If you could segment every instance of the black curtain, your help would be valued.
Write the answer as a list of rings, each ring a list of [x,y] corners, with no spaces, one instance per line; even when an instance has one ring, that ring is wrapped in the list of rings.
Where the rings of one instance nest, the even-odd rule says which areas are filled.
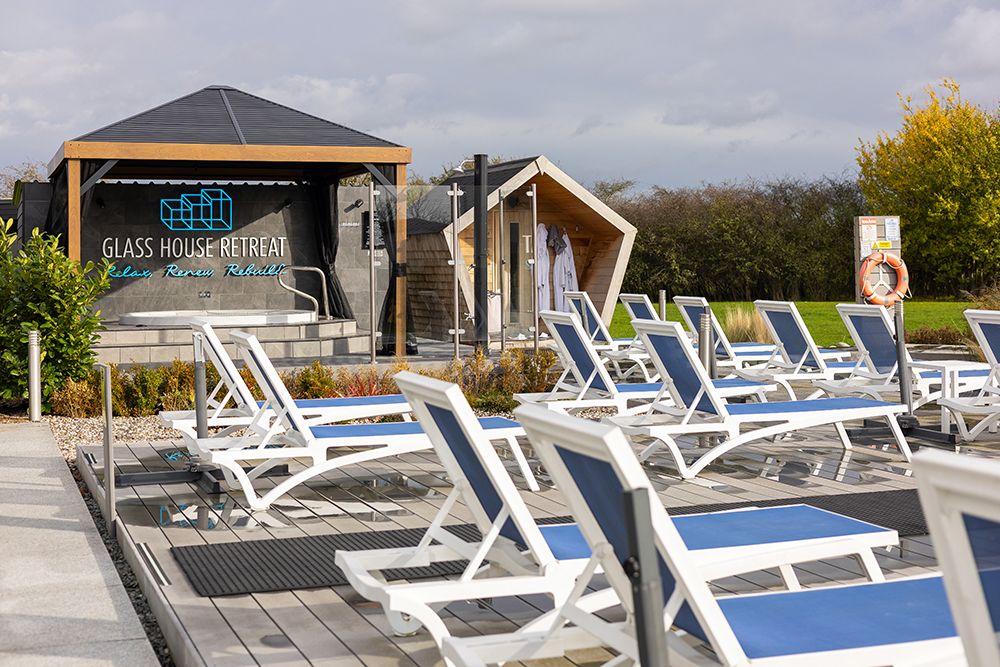
[[[68,248],[68,241],[66,235],[68,224],[68,205],[67,170],[65,165],[49,178],[52,185],[52,195],[50,200],[44,228],[47,234],[60,234],[60,244],[64,250]]]
[[[331,317],[339,319],[354,319],[354,314],[336,270],[336,260],[339,244],[339,207],[332,203],[337,201],[338,185],[337,181],[322,180],[314,183],[310,182],[307,187],[314,209],[316,237],[319,259],[319,268],[325,272]]]
[[[376,220],[380,227],[387,257],[389,273],[389,282],[382,304],[379,319],[379,329],[382,333],[378,353],[382,355],[394,355],[396,343],[395,315],[397,294],[396,279],[400,274],[396,253],[397,242],[396,225],[396,188],[383,188],[384,196],[377,198],[377,211]],[[417,354],[418,350],[414,330],[412,309],[410,305],[409,290],[406,296],[406,354]],[[390,182],[395,182],[395,166],[379,166],[378,168]]]

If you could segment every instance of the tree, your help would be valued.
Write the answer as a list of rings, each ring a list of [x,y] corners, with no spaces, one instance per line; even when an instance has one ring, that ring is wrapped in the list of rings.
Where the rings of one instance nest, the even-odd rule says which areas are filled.
[[[978,287],[1000,278],[1000,116],[962,99],[958,83],[946,78],[940,85],[941,94],[932,85],[926,88],[928,99],[924,106],[916,105],[911,97],[900,97],[903,114],[903,125],[893,136],[883,133],[872,142],[861,142],[858,148],[859,184],[872,215],[900,215],[904,258],[910,267],[911,283],[916,290],[947,294]]]
[[[109,287],[109,263],[105,258],[99,266],[90,261],[83,265],[68,258],[60,247],[58,238],[35,230],[17,254],[11,252],[15,240],[10,221],[0,223],[0,320],[5,324],[0,329],[0,399],[22,399],[27,393],[27,332],[36,329],[41,333],[42,390],[45,401],[69,379],[82,380],[89,372],[96,358],[92,348],[101,329],[100,313],[93,308],[95,302]]]
[[[18,180],[25,181],[42,181],[46,179],[44,174],[46,169],[44,163],[33,161],[25,161],[19,164],[10,165],[0,170],[0,199],[8,199],[12,197],[15,184]]]

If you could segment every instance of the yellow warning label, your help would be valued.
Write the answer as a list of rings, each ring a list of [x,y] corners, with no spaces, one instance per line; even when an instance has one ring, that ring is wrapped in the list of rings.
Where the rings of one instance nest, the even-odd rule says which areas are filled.
[[[878,241],[872,244],[872,249],[891,249],[892,245],[891,241],[882,240],[884,241]]]

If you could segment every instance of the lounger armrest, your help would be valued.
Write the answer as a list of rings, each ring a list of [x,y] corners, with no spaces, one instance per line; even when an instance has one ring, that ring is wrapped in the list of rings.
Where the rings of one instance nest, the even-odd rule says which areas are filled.
[[[772,568],[784,564],[792,564],[816,561],[830,557],[831,551],[846,555],[857,553],[863,547],[857,542],[849,538],[824,540],[811,544],[805,544],[792,549],[785,547],[735,557],[704,561],[699,566],[700,571],[707,581],[716,580],[730,576]]]

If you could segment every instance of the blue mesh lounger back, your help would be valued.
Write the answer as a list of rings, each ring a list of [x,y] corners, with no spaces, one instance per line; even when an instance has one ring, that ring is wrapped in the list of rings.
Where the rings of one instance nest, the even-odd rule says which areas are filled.
[[[628,544],[625,522],[624,489],[615,472],[609,463],[562,447],[554,442],[557,453],[583,496],[590,511],[613,550],[618,561],[623,562],[631,555]],[[684,604],[673,621],[675,625],[706,642],[707,637],[687,603]],[[663,588],[664,601],[669,600],[675,588],[675,580],[672,573],[663,561],[662,556],[658,554],[658,565]]]
[[[654,320],[654,321],[659,319],[650,309],[644,301],[633,301],[629,303],[629,305],[635,319]]]
[[[886,327],[881,315],[877,316],[850,314],[849,318],[868,353],[871,360],[878,372],[887,373],[893,369],[897,361],[895,341],[892,335]]]
[[[445,440],[453,456],[458,463],[483,509],[491,521],[495,521],[503,506],[503,502],[473,448],[452,410],[427,403],[426,407]],[[500,534],[520,544],[525,542],[509,517],[501,529]]]
[[[709,311],[706,307],[690,304],[685,304],[681,306],[685,311],[691,322],[693,329],[693,333],[700,336],[700,328],[701,316]],[[724,335],[721,331],[716,318],[712,317],[712,334],[716,343],[716,354],[723,357],[727,356],[726,349],[722,339]]]
[[[980,324],[981,329],[986,340],[993,353],[994,358],[1000,359],[1000,324],[997,324],[984,322]]]
[[[662,334],[647,333],[652,349],[649,351],[660,359],[681,399],[686,407],[691,407],[699,392],[704,388],[701,380],[682,347],[685,343],[676,337]],[[698,410],[715,414],[716,411],[707,393],[703,393],[697,406]]]
[[[594,375],[590,386],[595,390],[608,392],[612,391],[606,384],[602,376],[597,370],[591,357],[587,351],[588,342],[580,339],[577,329],[573,325],[560,323],[554,325],[562,342],[584,381]]]
[[[767,315],[790,361],[797,364],[804,358],[803,367],[819,368],[819,363],[813,358],[807,342],[791,312],[784,311],[768,310]]]
[[[994,632],[1000,632],[1000,523],[963,513],[963,521],[975,561]]]
[[[581,296],[566,296],[565,298],[569,301],[576,311],[584,325],[584,326],[592,340],[597,343],[611,343],[611,341],[605,339],[599,323],[599,316],[590,308],[586,299]]]
[[[294,404],[290,406],[283,400],[282,391],[271,382],[273,367],[268,359],[260,357],[249,343],[245,348],[261,372],[263,382],[266,386],[266,392],[268,396],[275,404],[275,408],[284,412],[293,429],[306,438],[310,437],[312,432],[308,424],[300,418],[300,413]]]

